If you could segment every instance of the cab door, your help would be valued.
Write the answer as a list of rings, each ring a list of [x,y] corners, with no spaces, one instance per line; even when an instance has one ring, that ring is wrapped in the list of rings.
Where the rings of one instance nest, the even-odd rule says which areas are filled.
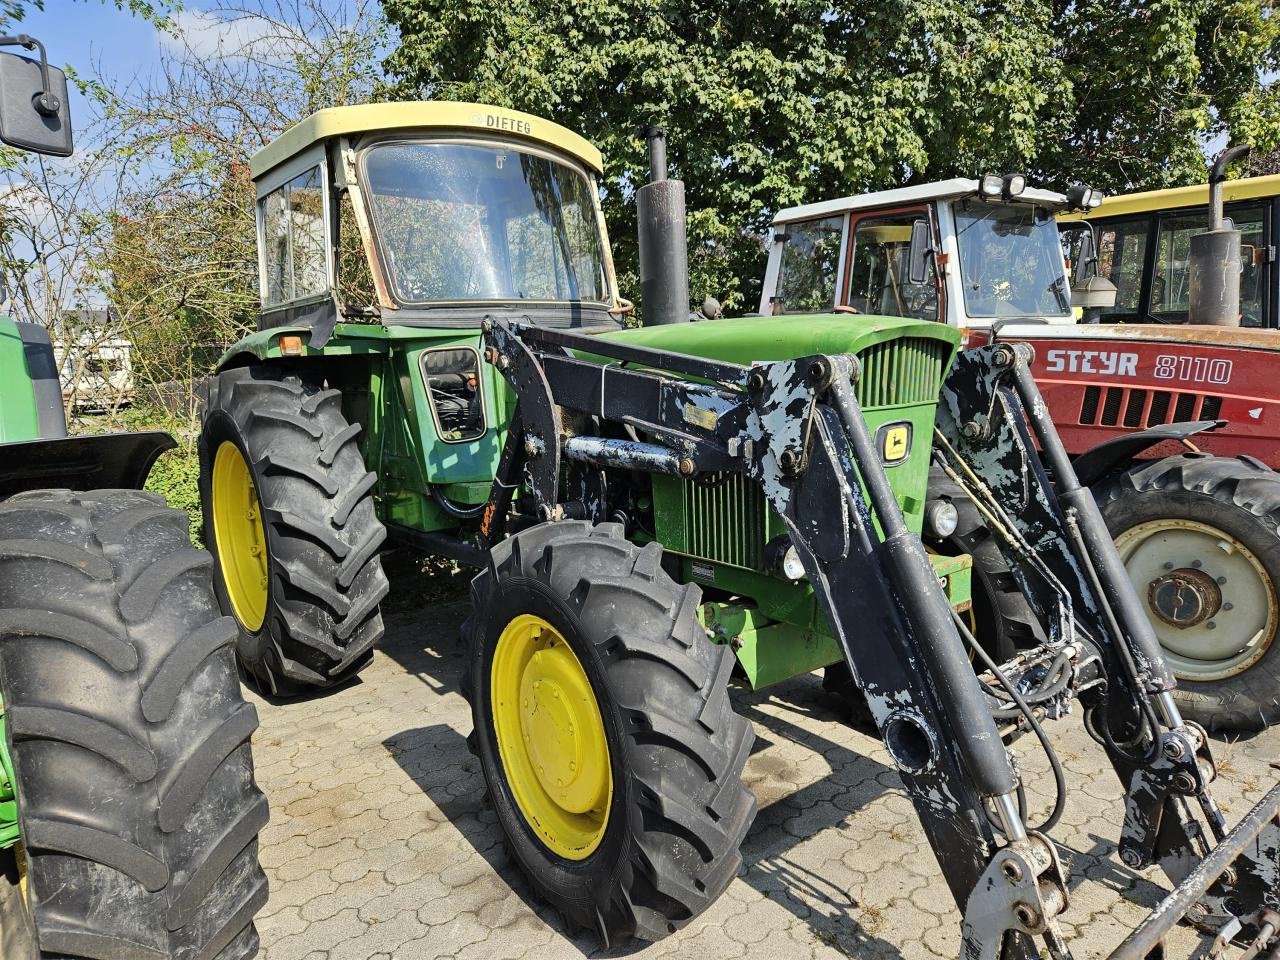
[[[765,315],[798,314],[829,312],[835,307],[841,272],[844,230],[848,216],[843,213],[825,217],[788,223],[775,230],[773,241],[774,245],[765,279],[765,293],[760,312]]]
[[[927,275],[924,283],[911,283],[909,275],[909,254],[912,229],[915,222],[922,219],[929,223],[936,250],[938,243],[929,205],[921,205],[851,214],[850,242],[847,246],[843,288],[840,303],[851,312],[874,315],[904,317],[936,321],[945,315],[945,302],[934,256],[927,258]]]

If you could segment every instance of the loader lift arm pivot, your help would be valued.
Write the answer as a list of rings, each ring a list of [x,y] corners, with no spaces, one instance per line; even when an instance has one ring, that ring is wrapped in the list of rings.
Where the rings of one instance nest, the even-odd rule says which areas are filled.
[[[1070,956],[1054,920],[1068,905],[1067,881],[1051,840],[1027,829],[1017,799],[1019,784],[991,708],[920,540],[907,529],[855,396],[859,367],[856,357],[822,355],[743,367],[534,326],[517,318],[489,317],[483,325],[487,360],[501,371],[517,395],[517,409],[484,517],[482,536],[495,543],[507,525],[516,478],[528,478],[518,508],[539,520],[602,519],[608,504],[562,498],[560,476],[566,460],[623,472],[741,473],[755,482],[781,517],[835,637],[863,693],[964,917],[962,956],[990,960],[1030,957],[1040,937],[1053,957]],[[1016,577],[1040,611],[1064,624],[1048,653],[1072,664],[1071,681],[1109,740],[1108,753],[1130,793],[1130,817],[1153,834],[1148,853],[1180,881],[1210,849],[1187,803],[1194,796],[1206,814],[1216,810],[1207,791],[1212,769],[1201,731],[1183,723],[1164,692],[1172,683],[1149,638],[1117,595],[1129,589],[1111,545],[1095,543],[1096,507],[1068,484],[1070,462],[1054,459],[1034,410],[1044,411],[1021,354],[1002,344],[963,354],[948,381],[938,419],[941,449],[989,502],[1026,505],[1008,522]],[[1231,895],[1248,905],[1248,920],[1260,918],[1269,894],[1255,886],[1275,867],[1276,843],[1260,842],[1235,860]],[[1030,428],[1051,457],[1059,487],[1039,468]],[[1136,738],[1145,745],[1139,757],[1117,745]],[[607,435],[606,424],[627,431],[629,440]],[[1215,837],[1222,837],[1221,819],[1209,819]],[[1225,890],[1212,904],[1227,907]]]

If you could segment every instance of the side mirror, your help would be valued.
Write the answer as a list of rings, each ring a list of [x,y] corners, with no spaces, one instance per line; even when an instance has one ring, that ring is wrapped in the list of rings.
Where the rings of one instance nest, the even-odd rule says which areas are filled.
[[[25,35],[0,37],[0,45],[20,45],[29,49],[38,48],[40,56],[38,61],[18,54],[0,53],[0,142],[16,148],[54,156],[70,156],[73,151],[73,140],[65,75],[61,70],[48,66],[43,46],[35,39]]]
[[[928,279],[928,258],[933,252],[929,223],[926,219],[916,219],[912,224],[908,257],[908,279],[911,284],[925,284]]]
[[[1091,277],[1098,274],[1098,265],[1095,242],[1092,225],[1086,225],[1086,229],[1080,231],[1079,247],[1076,254],[1074,267],[1073,286],[1081,286]]]

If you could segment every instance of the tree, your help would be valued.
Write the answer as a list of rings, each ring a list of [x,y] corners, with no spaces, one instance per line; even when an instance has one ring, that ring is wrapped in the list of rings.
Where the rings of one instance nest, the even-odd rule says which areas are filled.
[[[100,109],[122,132],[123,145],[115,156],[134,170],[132,185],[112,208],[110,242],[99,266],[107,294],[135,342],[135,369],[146,384],[184,383],[182,389],[161,392],[176,398],[190,397],[185,381],[206,374],[225,346],[256,327],[258,296],[254,189],[249,177],[249,157],[294,123],[318,109],[367,100],[377,80],[377,56],[385,28],[374,0],[354,0],[337,12],[324,0],[253,0],[211,6],[174,17],[174,37],[157,74],[117,94],[100,86]],[[170,410],[171,414],[190,416],[190,410]]]
[[[758,295],[763,234],[773,211],[792,204],[985,170],[1028,170],[1054,186],[1079,178],[1108,189],[1166,186],[1203,178],[1202,144],[1228,129],[1268,147],[1279,139],[1276,92],[1258,77],[1277,66],[1280,28],[1266,0],[1016,0],[856,0],[838,3],[774,0],[753,4],[660,0],[384,0],[385,11],[401,40],[386,62],[396,96],[482,100],[543,115],[578,130],[602,148],[608,169],[604,202],[623,281],[635,280],[633,187],[645,177],[644,150],[634,131],[641,122],[666,127],[674,174],[686,180],[693,300],[718,294],[732,308],[751,309]]]

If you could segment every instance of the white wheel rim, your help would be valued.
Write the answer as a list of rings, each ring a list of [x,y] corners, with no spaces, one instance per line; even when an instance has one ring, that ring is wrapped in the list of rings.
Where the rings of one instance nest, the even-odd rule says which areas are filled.
[[[1139,599],[1148,614],[1170,667],[1177,678],[1198,681],[1220,680],[1242,673],[1255,663],[1273,643],[1278,619],[1277,600],[1271,578],[1257,557],[1237,539],[1211,525],[1190,520],[1169,518],[1138,524],[1116,537],[1116,545]]]

